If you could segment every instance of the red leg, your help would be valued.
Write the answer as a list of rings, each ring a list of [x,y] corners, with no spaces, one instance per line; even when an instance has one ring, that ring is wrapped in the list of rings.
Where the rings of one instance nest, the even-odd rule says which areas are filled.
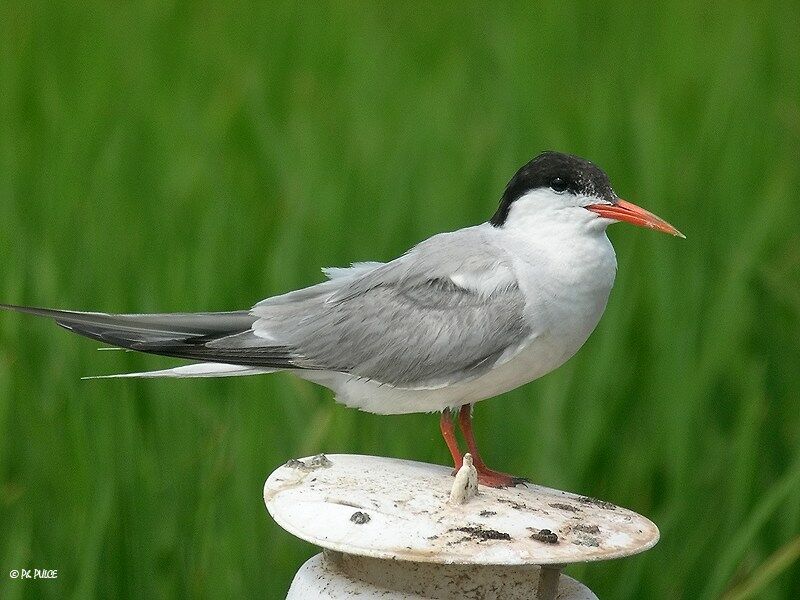
[[[450,408],[446,408],[442,413],[440,421],[440,427],[442,435],[447,445],[453,459],[456,472],[461,467],[463,462],[463,458],[461,454],[455,434],[455,429],[453,420],[451,416]]]
[[[479,483],[491,487],[505,487],[514,486],[520,483],[526,483],[526,479],[489,469],[482,460],[475,441],[472,426],[471,405],[463,405],[460,410],[459,415],[459,423],[463,434],[470,452],[473,458],[474,465],[478,473],[478,477]]]

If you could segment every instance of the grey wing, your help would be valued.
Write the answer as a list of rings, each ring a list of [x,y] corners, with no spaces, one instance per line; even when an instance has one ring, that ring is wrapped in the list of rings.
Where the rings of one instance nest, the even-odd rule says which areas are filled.
[[[475,377],[514,355],[531,333],[524,320],[525,299],[519,289],[508,256],[482,241],[480,232],[473,229],[432,237],[391,263],[361,263],[349,269],[328,270],[330,281],[262,301],[250,311],[185,314],[117,315],[0,305],[4,308],[49,317],[71,331],[101,341],[137,351],[214,363],[216,374],[220,363],[252,368],[252,372],[274,369],[307,369],[342,372],[400,387],[431,387]]]
[[[507,257],[498,250],[478,244],[473,230],[472,236],[459,232],[433,237],[395,261],[367,269],[355,276],[342,275],[299,296],[268,299],[255,307],[252,314],[258,317],[251,332],[216,342],[210,345],[271,345],[279,355],[272,357],[291,368],[337,371],[400,387],[424,387],[465,380],[479,375],[514,354],[529,336],[524,317],[525,299],[518,286]]]

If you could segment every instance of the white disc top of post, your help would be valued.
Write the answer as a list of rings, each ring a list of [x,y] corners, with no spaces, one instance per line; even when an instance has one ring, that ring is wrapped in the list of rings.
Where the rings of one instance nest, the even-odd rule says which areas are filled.
[[[351,554],[377,558],[457,564],[512,565],[561,565],[623,557],[647,550],[656,544],[660,535],[654,523],[638,514],[604,501],[530,484],[503,489],[479,486],[477,495],[460,504],[449,501],[454,483],[451,468],[397,459],[356,455],[321,455],[289,462],[272,473],[265,484],[264,497],[267,508],[276,522],[290,533],[321,547]]]

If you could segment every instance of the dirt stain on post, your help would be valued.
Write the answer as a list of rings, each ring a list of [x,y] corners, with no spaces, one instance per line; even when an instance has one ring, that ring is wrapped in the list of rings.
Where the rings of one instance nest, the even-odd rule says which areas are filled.
[[[466,526],[447,530],[451,532],[456,531],[465,533],[469,535],[462,541],[473,539],[478,541],[501,540],[510,541],[511,537],[508,533],[502,532],[496,530],[483,528],[482,526]]]

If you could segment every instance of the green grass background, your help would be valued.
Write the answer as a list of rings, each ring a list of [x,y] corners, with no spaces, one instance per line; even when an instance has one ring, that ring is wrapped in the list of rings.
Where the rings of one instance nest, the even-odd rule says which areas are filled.
[[[477,434],[492,464],[550,485],[610,500],[652,517],[663,533],[658,547],[638,557],[568,569],[604,598],[800,598],[800,325],[800,5],[797,1],[641,4],[566,0],[551,4],[336,3],[30,2],[0,2],[0,301],[119,312],[223,310],[247,307],[264,297],[321,280],[319,267],[363,260],[388,260],[432,233],[481,222],[491,215],[504,184],[518,166],[547,147],[588,156],[608,170],[619,193],[670,220],[688,236],[685,241],[619,224],[610,230],[619,258],[618,280],[601,325],[578,355],[556,373],[476,408]],[[97,345],[30,317],[0,313],[0,598],[282,598],[295,570],[315,549],[277,528],[265,512],[260,493],[267,474],[289,458],[324,451],[380,454],[441,463],[449,461],[433,415],[377,417],[336,406],[328,392],[286,375],[206,381],[80,381],[79,376],[172,365],[169,359],[96,351]],[[12,568],[59,569],[55,581],[11,581]]]

